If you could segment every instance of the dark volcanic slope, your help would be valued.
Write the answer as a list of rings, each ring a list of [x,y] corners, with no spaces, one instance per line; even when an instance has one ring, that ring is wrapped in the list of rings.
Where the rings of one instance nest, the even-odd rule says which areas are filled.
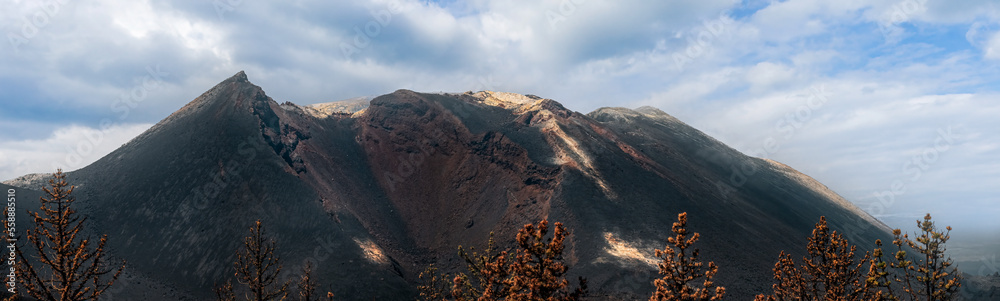
[[[296,271],[305,260],[316,263],[321,286],[346,299],[412,299],[417,274],[432,261],[446,268],[460,267],[455,251],[458,244],[483,244],[492,230],[500,242],[511,242],[515,227],[542,218],[565,222],[572,232],[567,251],[572,273],[588,276],[594,294],[649,293],[655,272],[653,248],[662,248],[678,212],[688,212],[692,229],[702,233],[702,257],[720,264],[719,284],[727,287],[731,297],[744,299],[769,287],[771,268],[779,250],[804,250],[806,236],[821,214],[856,243],[867,244],[886,236],[886,227],[807,176],[779,163],[745,156],[656,109],[604,108],[583,116],[551,100],[506,93],[425,94],[402,90],[372,99],[369,106],[336,104],[324,110],[274,102],[241,72],[208,91],[120,149],[70,176],[81,186],[77,193],[96,229],[109,234],[113,253],[128,260],[132,272],[194,299],[210,299],[212,285],[231,275],[232,256],[253,220],[262,219],[277,240],[286,271]]]
[[[241,73],[216,86],[126,145],[73,175],[81,184],[82,198],[88,198],[95,227],[113,236],[109,243],[116,254],[127,259],[133,268],[149,276],[169,283],[199,299],[210,298],[213,284],[231,276],[234,254],[253,221],[261,218],[279,244],[286,271],[292,271],[308,257],[317,263],[317,278],[329,280],[324,285],[350,280],[351,285],[339,285],[333,290],[338,296],[363,295],[383,299],[412,292],[394,265],[367,260],[362,246],[374,239],[355,215],[334,209],[324,209],[324,200],[353,196],[349,191],[338,190],[338,196],[321,195],[295,172],[303,167],[299,154],[315,152],[309,145],[299,145],[300,140],[309,141],[312,128],[286,122],[311,121],[299,115],[290,116]],[[359,154],[360,149],[350,136],[352,122],[331,122],[316,126],[323,133],[317,140],[345,146],[331,148],[322,155],[328,161],[320,163],[344,172],[337,179],[325,179],[346,184],[372,185]],[[349,200],[371,206],[386,198],[372,195]]]

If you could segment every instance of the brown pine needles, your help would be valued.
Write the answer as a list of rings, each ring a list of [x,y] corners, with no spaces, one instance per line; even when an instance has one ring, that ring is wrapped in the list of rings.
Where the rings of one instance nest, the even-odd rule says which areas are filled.
[[[518,248],[512,252],[504,251],[497,253],[495,244],[491,234],[486,251],[482,254],[473,251],[471,255],[460,247],[459,254],[467,263],[469,274],[460,273],[453,278],[450,297],[462,301],[466,300],[555,301],[569,301],[580,300],[586,293],[586,278],[579,277],[579,286],[575,289],[570,289],[570,283],[565,277],[569,267],[563,260],[564,245],[568,232],[562,223],[556,223],[551,237],[547,237],[549,232],[548,221],[544,220],[536,224],[528,224],[518,231],[516,238]],[[439,300],[448,298],[440,287],[436,268],[430,266],[420,277],[429,283],[420,287],[422,300]]]
[[[235,275],[239,283],[244,285],[249,292],[246,299],[256,301],[282,300],[287,299],[289,282],[278,283],[278,276],[282,269],[279,259],[275,253],[276,245],[274,240],[268,239],[261,221],[257,220],[250,230],[250,235],[244,238],[244,248],[237,251],[237,258],[234,263]],[[216,288],[216,293],[219,300],[233,300],[227,298],[234,297],[232,283],[228,281],[223,287]]]
[[[719,269],[713,262],[709,262],[706,270],[702,262],[698,261],[699,250],[691,247],[701,236],[696,232],[689,237],[686,227],[687,219],[687,212],[678,214],[678,221],[673,223],[672,231],[676,236],[668,238],[666,247],[662,250],[656,249],[654,254],[662,260],[658,265],[661,278],[654,280],[655,290],[649,300],[653,301],[668,300],[720,300],[725,294],[725,287],[715,287],[712,279]],[[704,277],[700,287],[694,283]]]
[[[895,238],[893,242],[897,249],[890,262],[885,260],[881,240],[876,240],[876,248],[855,261],[856,246],[850,245],[838,232],[829,230],[825,217],[821,217],[812,233],[807,246],[808,256],[804,257],[801,265],[797,266],[789,255],[782,252],[774,268],[773,294],[767,295],[758,295],[756,300],[945,300],[954,298],[961,285],[959,272],[952,266],[951,258],[944,259],[944,244],[949,238],[950,226],[945,233],[937,231],[928,213],[918,225],[921,231],[914,241],[897,228],[893,232]],[[903,246],[917,251],[920,261],[915,263],[907,254]],[[866,273],[863,267],[868,264]]]
[[[915,239],[910,239],[907,234],[903,234],[897,228],[893,233],[895,237],[893,244],[897,246],[896,260],[892,266],[901,271],[895,280],[903,285],[903,292],[913,300],[949,300],[958,293],[962,278],[960,273],[953,267],[951,258],[945,258],[945,244],[950,238],[951,226],[946,227],[946,231],[938,231],[932,221],[931,215],[927,214],[922,221],[917,221],[917,225],[920,230]],[[902,249],[904,244],[917,253],[917,262],[908,260],[906,252]]]
[[[19,259],[16,265],[17,280],[22,285],[29,296],[39,300],[79,301],[86,300],[95,300],[114,284],[124,268],[125,262],[116,267],[107,267],[105,248],[108,235],[102,235],[94,247],[91,238],[79,238],[87,217],[78,217],[72,205],[76,199],[71,195],[75,187],[67,183],[65,174],[59,169],[48,182],[50,186],[42,189],[49,196],[40,198],[41,206],[39,212],[28,212],[33,217],[34,227],[26,230],[26,235],[35,252],[34,257],[41,266],[33,266],[29,264],[20,246],[15,249]]]
[[[852,245],[837,231],[831,231],[827,224],[825,217],[821,217],[808,240],[807,249],[807,256],[803,257],[801,265],[797,267],[791,256],[783,252],[779,256],[779,261],[775,264],[774,273],[776,282],[773,286],[774,293],[770,296],[757,295],[757,300],[872,300],[872,297],[863,267],[870,259],[870,254],[866,253],[860,260],[855,258],[856,246]]]

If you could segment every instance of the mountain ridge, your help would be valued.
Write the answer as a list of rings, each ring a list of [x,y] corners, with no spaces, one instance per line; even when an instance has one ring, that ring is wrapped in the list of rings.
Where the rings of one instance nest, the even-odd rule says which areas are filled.
[[[316,277],[340,297],[394,299],[413,296],[416,275],[432,262],[447,270],[461,270],[462,263],[454,254],[458,245],[482,245],[492,231],[500,242],[510,242],[517,227],[543,218],[563,222],[574,232],[566,244],[572,275],[588,276],[595,295],[644,295],[652,284],[635,282],[635,275],[655,275],[655,268],[649,265],[653,248],[661,248],[677,213],[689,212],[691,229],[702,234],[703,257],[722,266],[718,281],[737,297],[748,297],[770,286],[770,269],[780,249],[798,254],[813,223],[822,215],[864,249],[877,238],[888,238],[887,228],[815,180],[780,163],[749,157],[655,108],[601,108],[587,114],[571,111],[556,101],[535,96],[493,91],[433,94],[402,90],[372,98],[365,108],[350,113],[312,114],[305,107],[273,100],[242,71],[211,88],[116,151],[70,174],[96,230],[110,235],[109,250],[129,261],[132,268],[194,299],[207,299],[211,284],[223,281],[240,238],[253,220],[260,218],[272,229],[291,271],[307,261],[317,262]],[[728,185],[732,166],[749,166],[759,171],[740,185]]]

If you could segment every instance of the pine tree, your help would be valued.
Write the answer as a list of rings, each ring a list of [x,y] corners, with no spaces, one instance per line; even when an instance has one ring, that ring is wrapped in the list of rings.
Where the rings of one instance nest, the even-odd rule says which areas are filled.
[[[892,283],[893,279],[891,276],[890,263],[884,260],[884,252],[882,248],[883,245],[880,239],[876,239],[876,247],[873,251],[867,275],[865,280],[872,300],[881,301],[891,301],[900,300],[895,295]]]
[[[417,287],[419,292],[418,300],[428,301],[437,300],[445,300],[449,293],[447,279],[449,278],[447,274],[443,275],[439,274],[437,267],[431,264],[422,272],[418,276],[422,283]]]
[[[311,277],[312,270],[311,263],[307,262],[303,267],[302,274],[297,285],[298,290],[299,294],[299,300],[304,301],[313,301],[313,295],[315,291],[316,285],[315,280]]]
[[[937,231],[928,213],[922,222],[917,221],[920,232],[916,239],[912,240],[899,229],[893,230],[896,251],[890,262],[886,260],[881,240],[876,240],[876,247],[870,254],[866,253],[858,263],[854,263],[855,246],[849,246],[846,240],[835,231],[830,232],[822,216],[809,240],[808,257],[803,258],[804,265],[797,269],[790,256],[782,252],[774,268],[775,282],[772,295],[758,295],[756,300],[926,300],[949,300],[956,296],[961,284],[960,274],[952,265],[951,259],[944,257],[945,249],[944,245],[950,237],[951,227],[946,227],[946,232]],[[918,262],[914,262],[907,253],[906,248],[916,250]],[[862,266],[868,263],[867,273],[861,273]]]
[[[35,267],[29,264],[21,247],[15,248],[18,259],[15,270],[18,282],[24,287],[28,295],[38,300],[78,301],[87,300],[97,300],[119,277],[124,268],[125,261],[108,269],[107,255],[104,250],[107,240],[107,235],[102,235],[95,244],[91,239],[80,237],[87,217],[78,217],[72,206],[75,201],[72,193],[75,188],[67,183],[65,174],[59,169],[49,181],[50,187],[42,188],[48,197],[40,197],[40,212],[27,212],[33,217],[34,227],[26,230],[26,235],[35,252],[34,257],[40,265]]]
[[[895,262],[891,265],[899,270],[902,278],[897,277],[896,281],[903,285],[904,292],[908,294],[911,300],[948,300],[954,297],[961,286],[961,275],[952,265],[952,259],[943,257],[946,250],[944,245],[950,238],[951,226],[946,227],[946,232],[937,231],[929,212],[922,221],[916,221],[921,233],[912,241],[907,234],[902,234],[899,229],[892,231],[895,237],[893,244],[897,246]],[[917,253],[918,262],[909,260],[903,248],[904,244]]]
[[[466,262],[471,276],[461,273],[455,276],[452,284],[451,297],[458,301],[473,300],[540,300],[563,301],[578,300],[586,294],[586,279],[579,277],[579,287],[571,291],[565,276],[569,268],[563,261],[564,241],[569,233],[561,223],[556,223],[552,237],[548,238],[548,222],[544,220],[536,224],[528,224],[519,230],[517,237],[518,248],[512,252],[504,251],[496,253],[492,233],[485,253],[480,254],[473,251],[471,255],[460,247],[459,254]],[[434,286],[433,281],[421,288],[421,295],[424,300],[431,300],[442,295]],[[436,271],[429,269],[424,274],[433,279]]]
[[[460,273],[454,277],[451,292],[453,298],[460,301],[471,300],[499,300],[505,298],[509,292],[509,284],[506,280],[511,276],[508,270],[508,255],[506,251],[497,253],[492,231],[485,252],[481,254],[470,248],[471,254],[466,251],[459,245],[459,256],[466,262],[469,273],[472,277],[464,273]]]
[[[807,246],[808,258],[803,259],[806,275],[812,276],[808,281],[810,285],[810,292],[814,298],[826,298],[826,300],[868,300],[864,283],[860,280],[864,272],[863,265],[869,261],[871,255],[867,253],[859,260],[855,259],[856,246],[850,244],[841,234],[829,229],[825,217],[821,217],[815,228]]]
[[[307,301],[320,300],[319,298],[314,298],[313,294],[315,293],[316,288],[317,284],[315,280],[312,276],[312,266],[310,262],[307,262],[303,267],[302,274],[299,279],[296,285],[299,293],[299,300],[303,301]],[[326,298],[328,300],[333,300],[333,296],[332,292],[328,292]]]
[[[586,279],[579,277],[579,287],[573,291],[569,291],[569,282],[565,277],[569,267],[563,262],[564,241],[568,233],[562,223],[556,222],[552,238],[546,238],[548,231],[548,220],[543,220],[536,225],[528,224],[519,231],[516,237],[519,248],[509,269],[512,276],[507,280],[510,289],[509,300],[579,300],[586,292]]]
[[[794,261],[790,255],[782,251],[779,255],[778,260],[773,268],[775,284],[772,285],[773,294],[767,295],[760,295],[756,296],[755,300],[760,301],[769,301],[790,299],[791,300],[801,300],[808,295],[806,281],[801,271],[795,267]]]
[[[244,249],[237,251],[237,258],[234,264],[238,282],[246,286],[250,293],[247,299],[255,301],[284,300],[287,296],[288,282],[278,283],[278,276],[282,269],[279,258],[275,254],[276,244],[274,240],[267,240],[265,230],[259,219],[250,229],[251,235],[244,238]]]
[[[716,287],[712,280],[719,268],[711,261],[705,270],[703,263],[698,261],[699,249],[690,250],[692,245],[699,239],[700,235],[695,233],[689,237],[686,227],[687,212],[678,214],[678,221],[672,224],[672,231],[676,236],[668,238],[666,247],[662,250],[655,250],[655,255],[663,260],[658,264],[661,277],[653,282],[656,288],[649,300],[653,301],[666,300],[720,300],[725,294],[725,287]],[[700,287],[696,287],[695,281],[704,278]]]
[[[812,300],[870,300],[878,294],[866,280],[868,274],[864,272],[863,267],[870,259],[870,254],[866,253],[859,261],[855,259],[856,246],[850,245],[842,235],[829,229],[825,217],[821,217],[808,241],[807,250],[808,257],[803,257],[801,266],[797,268],[791,257],[783,252],[779,256],[779,261],[775,264],[774,273],[776,282],[773,286],[773,294],[769,296],[758,295],[756,300],[795,300],[799,299]]]
[[[228,280],[221,286],[216,286],[214,290],[216,294],[218,301],[235,301],[236,299],[233,289],[232,280]]]

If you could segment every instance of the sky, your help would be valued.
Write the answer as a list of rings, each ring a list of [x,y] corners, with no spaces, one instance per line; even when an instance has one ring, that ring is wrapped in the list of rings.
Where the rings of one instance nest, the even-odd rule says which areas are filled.
[[[78,169],[112,151],[224,79],[242,70],[274,99],[302,105],[389,93],[400,88],[431,93],[494,90],[543,96],[584,114],[600,107],[656,107],[747,154],[777,160],[815,178],[892,227],[915,230],[914,221],[931,212],[938,223],[954,226],[956,240],[977,238],[1000,247],[1000,7],[992,0],[744,1],[722,0],[668,1],[608,0],[454,1],[373,0],[345,1],[136,1],[0,0],[0,29],[6,38],[0,42],[0,179],[10,179],[24,174]],[[997,270],[1000,248],[983,252],[985,265]]]

